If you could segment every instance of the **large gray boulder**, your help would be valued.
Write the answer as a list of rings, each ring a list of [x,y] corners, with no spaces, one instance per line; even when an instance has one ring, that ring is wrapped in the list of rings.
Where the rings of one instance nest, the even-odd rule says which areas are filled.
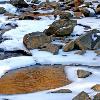
[[[75,44],[82,50],[89,50],[96,49],[100,49],[100,36],[96,34],[99,33],[100,33],[100,31],[95,29],[94,29],[90,31],[85,34],[81,35],[80,37],[76,39]]]

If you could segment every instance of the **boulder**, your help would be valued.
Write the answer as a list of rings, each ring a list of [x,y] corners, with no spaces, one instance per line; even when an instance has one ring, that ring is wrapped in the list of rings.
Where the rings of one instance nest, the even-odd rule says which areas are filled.
[[[83,91],[82,92],[77,95],[77,96],[72,99],[73,100],[91,100],[91,99],[87,93]]]
[[[68,89],[61,89],[59,90],[58,90],[50,92],[51,93],[72,93],[72,91]]]
[[[83,7],[78,9],[80,10],[80,12],[86,17],[90,17],[90,12],[87,8]]]
[[[69,12],[61,12],[59,16],[60,16],[60,19],[67,19],[73,17],[73,15]]]
[[[0,8],[0,14],[2,14],[6,13],[6,12],[5,8],[1,7]]]
[[[30,67],[22,68],[14,70],[8,72],[0,78],[0,94],[21,94],[30,93],[46,90],[53,89],[67,85],[71,83],[71,82],[67,77],[64,71],[64,66],[34,66],[32,67],[32,66]]]
[[[85,78],[91,75],[92,73],[88,71],[84,70],[77,70],[77,74],[78,78]]]
[[[100,84],[98,84],[94,85],[91,89],[93,89],[95,91],[100,92]]]
[[[98,93],[94,96],[93,100],[100,100],[100,93]]]
[[[80,37],[75,40],[75,44],[82,50],[86,50],[99,49],[99,43],[100,39],[99,38],[96,34],[100,32],[99,30],[94,29],[90,31],[85,34],[81,35]],[[94,39],[94,35],[97,39],[95,41]]]
[[[99,14],[100,14],[100,5],[99,3],[96,9],[96,13]]]
[[[71,41],[67,43],[66,44],[63,48],[63,51],[66,52],[74,49],[74,41]]]
[[[28,15],[19,17],[19,20],[34,20],[35,19],[34,16],[26,16]]]
[[[10,3],[14,6],[20,8],[26,7],[26,9],[29,5],[23,0],[10,0]]]
[[[100,40],[98,40],[98,41],[94,47],[94,49],[100,49]]]
[[[58,20],[52,23],[52,25],[50,25],[50,27],[44,31],[46,33],[44,34],[51,36],[49,35],[60,36],[68,36],[72,33],[75,26],[77,22],[76,20],[62,19],[60,20]]]
[[[57,54],[58,54],[59,50],[59,47],[57,45],[49,43],[47,43],[40,47],[41,49],[39,50],[46,51],[53,53],[54,55]]]
[[[32,32],[34,33],[26,34],[25,37],[24,35],[23,42],[27,49],[37,49],[46,43],[50,43],[51,41],[51,37],[49,36],[43,35],[44,34],[40,32]],[[37,35],[39,34],[43,34],[41,35]]]

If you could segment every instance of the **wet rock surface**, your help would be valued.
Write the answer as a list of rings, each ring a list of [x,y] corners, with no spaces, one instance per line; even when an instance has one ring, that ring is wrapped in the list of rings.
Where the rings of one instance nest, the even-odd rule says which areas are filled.
[[[60,66],[36,66],[38,67],[32,66],[34,67],[29,67],[16,70],[18,69],[14,70],[16,71],[11,71],[7,73],[3,76],[0,79],[0,94],[17,94],[28,93],[40,91],[45,90],[51,89],[55,89],[55,88],[63,86],[71,83],[71,82],[67,77],[65,74],[64,69],[64,67]]]

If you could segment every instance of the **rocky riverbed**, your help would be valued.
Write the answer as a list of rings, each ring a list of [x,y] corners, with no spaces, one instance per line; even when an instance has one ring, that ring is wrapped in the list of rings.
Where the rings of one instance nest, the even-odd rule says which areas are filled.
[[[100,100],[100,1],[98,0],[40,0],[0,0],[0,100],[34,100],[32,99],[40,100],[44,99],[45,100]]]

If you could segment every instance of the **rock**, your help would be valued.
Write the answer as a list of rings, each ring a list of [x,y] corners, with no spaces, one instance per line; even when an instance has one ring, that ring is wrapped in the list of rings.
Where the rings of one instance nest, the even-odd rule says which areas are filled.
[[[32,54],[30,52],[22,50],[9,51],[5,51],[4,49],[0,48],[0,60],[8,59],[8,58],[22,56],[32,56]]]
[[[91,99],[87,93],[83,91],[82,92],[77,95],[77,96],[72,99],[73,100],[91,100]]]
[[[6,13],[6,12],[5,8],[1,7],[0,8],[0,14],[2,14]]]
[[[98,57],[100,54],[100,50],[95,50],[95,52],[97,55]]]
[[[98,84],[94,85],[91,89],[93,89],[95,91],[99,92],[100,90],[100,84]]]
[[[52,93],[72,93],[72,91],[68,89],[60,89],[60,90],[49,92]]]
[[[92,3],[99,3],[99,1],[97,0],[93,0]]]
[[[94,96],[93,100],[100,100],[100,93],[98,93]]]
[[[72,17],[73,15],[69,12],[61,12],[60,15],[60,19],[67,19]]]
[[[37,66],[22,68],[10,71],[6,73],[0,78],[0,94],[21,94],[30,93],[46,90],[53,89],[67,85],[71,83],[71,82],[67,77],[65,74],[64,70],[64,66],[58,66],[60,65],[56,66],[58,65],[54,66]]]
[[[79,50],[74,53],[75,54],[83,55],[87,52],[85,50]]]
[[[88,50],[97,49],[99,46],[95,43],[98,43],[100,40],[98,39],[94,40],[94,36],[98,33],[99,33],[99,30],[94,29],[90,31],[85,34],[81,35],[80,37],[75,40],[75,44],[82,50]],[[98,36],[95,37],[98,38]]]
[[[40,1],[36,0],[32,0],[32,3],[38,3]]]
[[[45,51],[47,51],[52,53],[55,54],[53,55],[58,54],[59,50],[59,47],[57,45],[49,43],[44,44],[43,47],[42,45],[40,50]]]
[[[3,98],[1,99],[4,100],[9,100],[11,99]]]
[[[74,0],[74,4],[76,8],[77,7],[84,3],[84,0]]]
[[[92,7],[92,2],[84,2],[85,6],[89,8],[91,5]]]
[[[82,70],[77,70],[77,74],[78,78],[85,78],[91,75],[92,73],[88,71]]]
[[[99,40],[94,47],[94,49],[100,49],[100,40]]]
[[[71,34],[72,33],[75,26],[77,22],[76,20],[62,19],[60,20],[58,20],[52,23],[54,24],[50,25],[50,27],[44,31],[45,34],[49,36],[51,35],[60,36],[67,36]]]
[[[81,12],[74,12],[74,16],[77,17],[82,17],[83,16]]]
[[[22,54],[18,53],[20,54],[16,53],[2,53],[4,52],[0,53],[0,60],[2,60],[13,57],[22,56]]]
[[[70,41],[69,43],[65,43],[67,44],[63,47],[63,51],[66,52],[74,49],[74,41]]]
[[[42,35],[37,35],[40,34],[44,34],[40,32],[34,32],[36,33],[32,32],[34,33],[27,34],[24,36],[23,41],[23,42],[27,49],[37,49],[46,43],[50,43],[51,41],[51,37],[50,36]]]
[[[81,8],[79,8],[79,9],[84,16],[86,17],[90,17],[90,12],[87,8],[83,7]]]
[[[26,15],[27,16],[21,16],[20,15],[19,20],[34,20],[35,19],[34,16],[30,16]]]
[[[10,0],[10,3],[14,6],[20,8],[26,7],[26,9],[29,5],[23,0]]]
[[[37,14],[33,14],[28,12],[27,14],[27,12],[18,17],[20,21],[21,20],[38,20],[42,19],[38,16],[35,16],[40,13],[38,12],[35,13]]]
[[[96,14],[100,14],[100,5],[99,3],[96,9]]]

